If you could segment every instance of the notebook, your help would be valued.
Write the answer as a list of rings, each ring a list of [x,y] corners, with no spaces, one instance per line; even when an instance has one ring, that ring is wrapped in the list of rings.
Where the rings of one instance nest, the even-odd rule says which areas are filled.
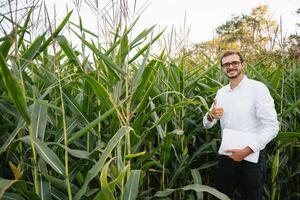
[[[229,129],[224,129],[223,131],[221,144],[219,149],[218,153],[224,155],[230,155],[230,153],[227,153],[226,150],[231,149],[242,149],[246,147],[250,142],[254,140],[259,136],[256,134],[243,132]],[[251,153],[251,154],[244,158],[244,160],[255,163],[259,162],[258,161],[259,155],[259,151],[257,152]]]

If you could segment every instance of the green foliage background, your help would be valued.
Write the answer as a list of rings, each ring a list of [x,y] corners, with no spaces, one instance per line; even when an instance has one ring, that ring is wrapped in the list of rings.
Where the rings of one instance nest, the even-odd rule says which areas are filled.
[[[96,42],[99,36],[87,30],[80,21],[79,25],[70,22],[71,11],[67,14],[57,27],[30,39],[30,21],[34,8],[29,9],[22,23],[13,23],[13,19],[3,15],[1,20],[12,24],[13,28],[9,33],[1,38],[0,57],[0,108],[1,112],[0,123],[0,198],[7,199],[209,199],[214,195],[221,199],[229,198],[212,188],[217,161],[217,151],[220,140],[219,126],[207,131],[202,127],[202,118],[210,105],[218,89],[228,82],[220,72],[218,57],[220,52],[229,48],[238,48],[246,55],[246,74],[250,77],[266,84],[275,100],[280,126],[278,137],[267,147],[267,173],[264,195],[264,199],[299,199],[299,150],[300,64],[293,44],[300,45],[295,35],[279,44],[273,43],[278,35],[276,23],[272,21],[273,37],[263,37],[268,19],[263,15],[267,13],[267,7],[254,8],[253,14],[234,18],[224,25],[218,28],[218,41],[212,41],[194,46],[197,50],[184,48],[175,56],[171,56],[163,50],[157,55],[152,54],[150,48],[163,36],[163,32],[155,34],[154,27],[147,28],[133,38],[130,34],[134,28],[135,22],[128,26],[123,26],[121,20],[111,33],[112,42],[104,47]],[[71,41],[62,32],[66,26],[80,39],[81,50],[72,45]],[[259,35],[249,27],[255,21]],[[281,44],[287,44],[285,49]]]

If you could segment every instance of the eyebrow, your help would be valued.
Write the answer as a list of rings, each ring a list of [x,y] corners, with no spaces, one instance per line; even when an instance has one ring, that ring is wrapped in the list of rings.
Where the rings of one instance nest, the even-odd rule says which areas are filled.
[[[222,63],[223,64],[231,63],[236,62],[243,62],[239,60],[240,61],[234,61]]]

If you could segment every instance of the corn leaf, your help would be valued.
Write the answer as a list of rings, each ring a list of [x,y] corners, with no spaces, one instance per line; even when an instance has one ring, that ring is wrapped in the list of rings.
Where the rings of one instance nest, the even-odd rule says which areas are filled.
[[[177,190],[185,190],[183,191],[193,190],[197,192],[207,192],[216,197],[219,199],[224,200],[230,200],[230,198],[224,194],[213,188],[205,185],[193,184],[177,189],[165,189],[167,190],[157,192],[154,196],[155,197],[164,197],[168,196]]]
[[[274,74],[273,75],[272,80],[271,78],[270,84],[273,88],[277,90],[280,84],[281,76],[281,69],[278,65],[277,68]]]
[[[97,125],[98,125],[98,123],[102,121],[112,114],[113,113],[115,112],[115,107],[107,111],[103,114],[99,116],[98,117],[98,118],[94,120],[85,126],[85,127],[73,134],[72,135],[68,140],[68,144],[70,144],[74,142],[76,140],[81,137],[90,130]]]
[[[89,83],[96,95],[100,101],[100,103],[104,105],[107,109],[111,109],[116,104],[114,104],[112,96],[111,96],[106,88],[98,81],[92,77],[88,75],[83,78]]]
[[[292,138],[292,139],[299,138],[300,138],[300,132],[280,132],[274,140],[279,140],[279,141],[283,139]]]
[[[40,53],[45,50],[53,39],[54,38],[58,37],[57,36],[62,30],[66,24],[69,20],[69,19],[71,16],[73,11],[70,11],[63,20],[57,28],[52,34],[43,44],[39,49],[38,53],[33,57],[33,59],[36,58],[39,54]]]
[[[111,162],[114,158],[112,158],[104,165],[102,170],[101,171],[100,179],[101,185],[101,190],[94,199],[96,200],[101,199],[109,199],[114,200],[115,198],[111,189],[109,186],[107,179],[109,166]]]
[[[19,180],[11,180],[0,178],[0,198],[1,200],[3,196],[5,191],[10,188],[13,184],[17,182]]]
[[[47,107],[43,105],[36,103],[34,103],[33,108],[33,110],[31,115],[31,119],[32,125],[31,123],[32,131],[35,137],[41,139],[39,140],[44,141],[45,132],[47,123],[47,116],[48,118],[47,111]]]
[[[27,124],[30,124],[30,118],[25,98],[25,93],[24,89],[20,86],[21,84],[13,75],[10,71],[3,56],[2,51],[0,53],[0,70],[3,80],[5,86],[7,90],[9,96],[13,102],[19,112]]]
[[[295,110],[299,109],[297,110],[299,110],[300,104],[300,99],[298,100],[291,105],[287,108],[286,107],[286,111],[285,109],[281,114],[280,112],[280,116],[284,117],[285,116],[288,114],[289,114]]]
[[[5,60],[13,43],[14,41],[14,32],[13,30],[10,34],[4,37],[4,41],[2,43],[0,47],[0,55],[1,53],[4,59]]]
[[[29,13],[28,11],[26,19],[23,25],[24,30],[21,31],[19,36],[18,43],[18,48],[20,47],[23,41],[25,33],[26,33],[26,29],[28,26],[29,21],[30,23],[31,14],[33,10],[33,8],[30,8]]]
[[[60,36],[57,36],[56,40],[57,40],[60,46],[68,58],[69,58],[70,62],[74,63],[75,65],[79,67],[80,71],[83,71],[81,70],[81,66],[80,62],[75,53],[70,46],[69,42],[67,40],[63,35],[58,35]]]
[[[11,193],[5,192],[7,193],[4,193],[2,200],[26,200],[20,195],[15,193]]]
[[[45,162],[51,166],[56,172],[62,175],[65,175],[65,168],[62,162],[56,154],[45,144],[37,138],[34,138],[33,141],[36,147],[38,154],[43,158]],[[26,136],[20,139],[26,143],[26,144],[31,145],[31,141],[29,136]]]
[[[115,77],[119,79],[121,78],[120,75],[125,75],[126,73],[115,63],[106,55],[100,52],[100,50],[96,48],[93,44],[91,44],[82,37],[76,33],[75,33],[87,47],[89,47],[95,55],[102,59],[103,61],[106,65],[110,71]]]
[[[89,183],[102,169],[106,160],[110,155],[112,151],[116,146],[122,139],[125,135],[127,133],[131,130],[131,128],[127,126],[120,128],[116,134],[110,139],[107,145],[100,158],[97,162],[88,172],[86,176],[85,181],[83,185],[74,198],[76,200],[78,200],[82,198],[86,191]]]
[[[270,84],[268,80],[255,69],[253,65],[252,67],[250,64],[249,68],[253,73],[254,71],[254,73],[258,80],[262,82],[268,86],[268,87],[272,92],[278,99],[284,100],[278,93],[276,89]]]
[[[39,52],[39,50],[43,41],[44,41],[45,35],[46,34],[43,34],[35,39],[30,46],[21,56],[21,60],[20,64],[22,69],[24,69],[28,64],[32,62],[32,60]]]
[[[166,164],[168,161],[170,157],[171,150],[171,146],[173,141],[174,134],[170,133],[168,133],[164,139],[163,144],[161,147],[161,156],[162,164]]]
[[[202,180],[201,176],[199,172],[199,170],[195,169],[191,169],[191,174],[193,178],[195,184],[203,185],[202,184]],[[199,200],[203,199],[203,192],[196,192],[197,198],[197,199],[201,199]]]
[[[138,58],[149,48],[150,48],[153,43],[160,38],[160,37],[163,33],[163,31],[161,32],[148,43],[137,52],[128,62],[128,64],[132,63],[134,61]]]
[[[127,34],[124,34],[123,35],[121,39],[119,50],[116,56],[116,63],[119,67],[120,66],[124,65],[125,60],[127,55],[130,50],[128,44],[128,38]],[[126,29],[125,28],[125,33],[126,33]]]
[[[129,177],[125,185],[124,198],[124,200],[135,200],[137,198],[139,183],[141,172],[141,170],[131,170],[129,174]]]
[[[25,126],[25,121],[22,119],[21,119],[18,124],[16,128],[14,130],[9,136],[1,147],[0,150],[0,156],[3,152],[7,151],[7,149],[9,146],[14,140],[17,135]]]
[[[140,79],[141,80],[137,80],[138,84],[137,88],[134,88],[134,92],[132,98],[132,102],[134,103],[140,99],[146,88],[147,90],[148,88],[148,87],[154,80],[154,75],[157,71],[157,66],[158,68],[157,61],[153,60],[148,65],[143,71],[143,73]]]
[[[48,170],[46,164],[43,159],[40,158],[38,162],[38,168],[39,172],[41,172],[39,176],[39,183],[40,187],[39,188],[39,192],[41,199],[42,200],[52,199],[51,198],[51,189],[50,184],[46,178],[41,175],[44,174],[48,174]]]

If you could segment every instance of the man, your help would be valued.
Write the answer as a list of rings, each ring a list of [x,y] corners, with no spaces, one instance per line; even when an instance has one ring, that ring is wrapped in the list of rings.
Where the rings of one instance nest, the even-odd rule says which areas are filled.
[[[257,138],[249,143],[244,149],[228,149],[229,156],[220,155],[218,167],[216,175],[215,188],[232,199],[235,188],[238,188],[242,200],[261,200],[262,196],[265,162],[263,148],[277,135],[279,128],[276,111],[274,107],[274,102],[267,88],[263,83],[249,79],[243,73],[244,64],[243,59],[240,53],[235,51],[227,51],[222,56],[220,61],[222,72],[230,79],[230,83],[218,90],[215,100],[212,106],[211,111],[207,113],[203,119],[204,128],[210,128],[215,125],[218,119],[220,119],[221,129],[229,129],[244,132],[257,134]],[[258,163],[247,162],[243,159],[253,152],[260,152]]]

